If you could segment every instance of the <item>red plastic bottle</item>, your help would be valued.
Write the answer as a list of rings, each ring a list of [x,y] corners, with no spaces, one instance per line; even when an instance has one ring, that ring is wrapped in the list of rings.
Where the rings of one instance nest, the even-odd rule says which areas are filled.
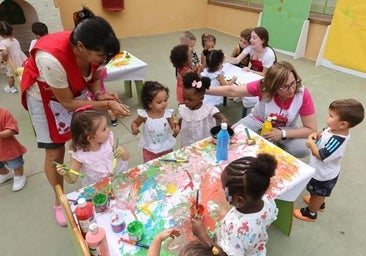
[[[93,224],[90,224],[88,233],[86,235],[86,239],[85,237],[90,252],[92,256],[110,256],[108,245],[105,232],[103,228],[98,226],[96,223],[91,223]]]
[[[89,230],[89,225],[94,222],[94,218],[95,214],[94,211],[93,204],[89,202],[88,201],[87,203],[85,198],[82,198],[78,199],[78,205],[75,210],[75,214],[82,234],[84,238],[86,234]]]

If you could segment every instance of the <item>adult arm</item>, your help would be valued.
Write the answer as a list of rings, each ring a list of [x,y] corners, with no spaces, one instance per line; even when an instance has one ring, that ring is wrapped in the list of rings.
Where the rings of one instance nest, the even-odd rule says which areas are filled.
[[[256,96],[249,93],[246,85],[240,85],[238,86],[214,86],[210,87],[210,89],[206,91],[206,94],[211,95],[223,96],[230,97],[245,97]]]

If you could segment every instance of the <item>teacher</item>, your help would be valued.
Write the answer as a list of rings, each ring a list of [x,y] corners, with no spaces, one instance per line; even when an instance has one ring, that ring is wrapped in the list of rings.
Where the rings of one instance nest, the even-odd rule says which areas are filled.
[[[120,44],[110,24],[102,18],[94,15],[89,9],[85,8],[73,14],[78,21],[73,31],[66,31],[50,34],[41,38],[30,52],[30,56],[25,65],[21,83],[22,95],[22,104],[29,112],[37,137],[38,147],[45,149],[44,169],[48,180],[53,189],[58,184],[63,187],[63,177],[57,173],[54,162],[64,163],[65,144],[70,138],[70,122],[74,110],[88,105],[95,109],[110,109],[116,116],[122,118],[131,114],[128,107],[122,104],[115,93],[102,93],[100,90],[99,67],[106,63],[120,51]],[[67,224],[59,202],[55,193],[54,209],[57,222],[63,227]],[[93,94],[96,101],[88,101],[86,95],[87,89]]]
[[[206,93],[212,95],[219,95],[231,97],[259,96],[259,101],[254,107],[250,114],[238,121],[257,133],[259,133],[264,122],[268,117],[272,117],[272,131],[263,135],[263,137],[276,144],[283,149],[298,158],[306,157],[310,152],[306,146],[306,137],[317,130],[317,124],[314,105],[312,98],[308,89],[301,84],[301,79],[292,64],[284,61],[276,63],[268,69],[263,79],[240,86],[211,87]],[[300,117],[303,126],[297,125]]]

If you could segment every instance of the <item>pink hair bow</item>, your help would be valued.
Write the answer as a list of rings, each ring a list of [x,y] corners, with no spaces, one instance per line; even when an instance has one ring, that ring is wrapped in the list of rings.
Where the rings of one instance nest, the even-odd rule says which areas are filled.
[[[86,110],[92,109],[93,106],[91,105],[86,105],[81,107],[80,107],[75,110],[75,112],[85,111]]]
[[[202,86],[202,82],[200,81],[197,82],[195,79],[192,83],[192,87],[194,87],[198,89],[200,89]]]

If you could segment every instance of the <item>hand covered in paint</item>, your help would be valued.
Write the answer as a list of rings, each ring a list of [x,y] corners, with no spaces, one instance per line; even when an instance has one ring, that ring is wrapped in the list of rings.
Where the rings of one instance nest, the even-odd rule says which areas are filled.
[[[191,219],[192,225],[192,233],[199,238],[205,235],[207,235],[205,228],[201,219],[197,218],[193,218]]]
[[[63,176],[67,174],[68,172],[66,165],[62,164],[56,164],[56,169],[59,174]]]
[[[172,228],[168,228],[170,229],[167,229],[161,232],[157,235],[158,239],[160,239],[160,241],[164,241],[165,240],[169,237],[174,238],[179,236],[180,234],[179,230]]]
[[[114,152],[114,156],[115,158],[119,158],[125,161],[128,160],[129,156],[130,156],[129,152],[122,147],[123,146],[118,146],[118,147]]]

